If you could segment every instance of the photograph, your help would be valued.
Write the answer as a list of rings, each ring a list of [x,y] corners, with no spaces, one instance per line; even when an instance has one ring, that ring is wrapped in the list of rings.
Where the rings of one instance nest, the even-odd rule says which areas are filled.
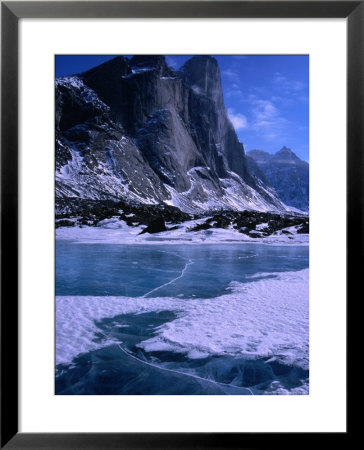
[[[96,54],[55,54],[55,178],[55,395],[309,395],[309,54],[118,55]]]

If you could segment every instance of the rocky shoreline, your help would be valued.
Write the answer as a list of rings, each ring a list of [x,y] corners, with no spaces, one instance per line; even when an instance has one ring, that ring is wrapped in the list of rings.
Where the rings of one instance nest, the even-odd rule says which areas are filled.
[[[226,229],[231,228],[252,238],[266,237],[279,232],[288,235],[309,233],[309,215],[301,213],[276,213],[252,211],[210,211],[205,213],[192,215],[181,211],[176,207],[163,204],[156,205],[134,204],[128,204],[124,202],[104,201],[97,201],[81,199],[69,199],[65,200],[57,199],[56,204],[56,219],[55,224],[56,228],[65,227],[81,227],[85,226],[98,227],[102,221],[113,218],[118,218],[126,223],[130,227],[144,227],[140,234],[147,233],[151,234],[174,230],[179,224],[189,221],[193,221],[187,231],[194,232],[218,229]]]

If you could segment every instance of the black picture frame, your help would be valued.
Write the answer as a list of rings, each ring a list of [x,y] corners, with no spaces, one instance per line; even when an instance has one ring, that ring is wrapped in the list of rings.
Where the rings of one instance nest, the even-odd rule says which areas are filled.
[[[314,436],[316,446],[327,441],[327,434],[323,433],[272,433],[53,433],[18,433],[18,291],[18,136],[18,23],[21,18],[238,18],[347,18],[347,225],[347,303],[353,297],[363,272],[363,216],[364,188],[363,184],[364,114],[364,1],[237,1],[97,1],[89,2],[75,1],[33,2],[9,1],[1,2],[1,449],[143,449],[148,447],[156,449],[251,448],[270,448],[278,438],[280,447],[292,445],[294,441],[304,444]],[[333,433],[338,444],[347,445],[349,430],[349,411],[347,417],[347,433]]]

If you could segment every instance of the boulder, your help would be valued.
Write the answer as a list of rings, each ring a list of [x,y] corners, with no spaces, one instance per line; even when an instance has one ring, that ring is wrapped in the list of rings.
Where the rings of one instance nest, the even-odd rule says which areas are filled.
[[[150,233],[151,234],[167,231],[167,228],[166,228],[164,219],[162,217],[158,217],[150,222],[150,224],[138,234]]]

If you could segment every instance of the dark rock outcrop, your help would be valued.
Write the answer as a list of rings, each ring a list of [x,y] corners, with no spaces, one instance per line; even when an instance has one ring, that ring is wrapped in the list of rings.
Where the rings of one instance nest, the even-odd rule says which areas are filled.
[[[101,220],[117,217],[126,222],[128,226],[144,225],[148,227],[155,218],[161,217],[167,222],[178,224],[196,217],[181,211],[176,207],[164,204],[154,205],[147,205],[139,203],[129,203],[122,201],[104,200],[74,199],[58,199],[56,203],[56,227],[62,226],[63,220],[72,221],[72,225],[97,225]]]
[[[150,233],[157,233],[178,229],[183,222],[199,219],[197,223],[187,228],[187,232],[197,232],[202,231],[207,232],[212,229],[227,229],[231,227],[243,234],[256,238],[269,236],[275,233],[292,234],[290,233],[309,234],[309,219],[306,214],[294,213],[276,213],[252,211],[218,211],[196,215],[187,214],[175,207],[163,204],[155,205],[131,204],[120,201],[100,201],[81,199],[62,199],[57,202],[56,211],[56,228],[66,226],[105,226],[102,221],[113,218],[124,221],[129,227],[146,226],[139,234]]]
[[[162,217],[158,217],[150,222],[150,224],[138,234],[150,233],[151,234],[167,231],[167,227],[166,227],[164,219]]]
[[[292,234],[292,231],[285,229],[292,227],[300,234],[309,234],[309,220],[306,214],[277,214],[264,212],[250,211],[236,212],[238,211],[226,211],[224,212],[218,212],[197,225],[188,230],[192,232],[214,228],[225,228],[232,227],[242,233],[254,238],[267,236],[280,231],[284,234]]]

